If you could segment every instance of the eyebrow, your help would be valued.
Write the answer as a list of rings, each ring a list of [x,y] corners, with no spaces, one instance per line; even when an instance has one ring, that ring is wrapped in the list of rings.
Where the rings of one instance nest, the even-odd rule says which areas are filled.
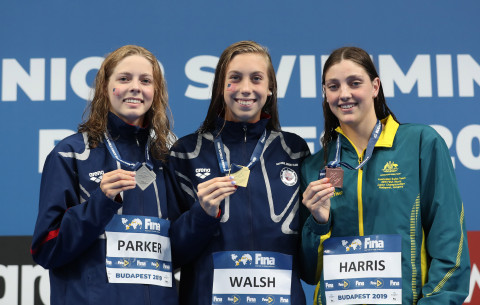
[[[118,72],[118,75],[123,75],[121,74],[126,75],[124,74],[128,75],[132,75],[134,73],[129,72],[125,71],[127,72]],[[149,73],[143,73],[139,75],[142,76],[148,76],[153,77],[153,75]]]
[[[237,73],[238,74],[243,74],[242,72],[235,70],[230,70],[232,71],[228,71],[227,74]],[[261,71],[255,71],[251,73],[248,74],[267,74]]]
[[[352,74],[354,75],[350,75],[345,78],[348,80],[353,78],[354,79],[365,79],[363,78],[365,77],[360,74]],[[330,79],[325,79],[325,82],[332,81],[338,81],[338,79],[336,78],[328,78]]]

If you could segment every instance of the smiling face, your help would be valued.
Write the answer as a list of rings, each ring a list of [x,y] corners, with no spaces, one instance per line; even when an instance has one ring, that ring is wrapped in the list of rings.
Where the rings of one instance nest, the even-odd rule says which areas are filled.
[[[325,83],[323,87],[328,105],[333,114],[338,118],[341,127],[360,128],[364,127],[368,128],[377,121],[374,105],[374,98],[377,96],[380,85],[380,81],[378,77],[372,81],[362,66],[359,65],[350,60],[343,60],[338,63],[331,66],[325,74]]]
[[[229,63],[226,70],[226,75],[223,93],[226,107],[225,116],[225,120],[237,122],[247,122],[252,123],[256,122],[260,119],[262,107],[266,104],[267,98],[271,93],[269,89],[269,82],[267,68],[267,60],[263,55],[255,53],[237,54]]]
[[[153,70],[149,61],[144,57],[137,55],[132,55],[125,58],[118,63],[110,77],[108,83],[108,92],[110,103],[110,110],[125,122],[132,125],[143,126],[143,122],[145,114],[150,108],[152,104],[154,95]]]

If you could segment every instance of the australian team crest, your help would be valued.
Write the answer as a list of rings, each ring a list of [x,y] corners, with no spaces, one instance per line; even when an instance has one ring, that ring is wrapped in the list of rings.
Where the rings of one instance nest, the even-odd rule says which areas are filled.
[[[298,177],[295,171],[287,167],[284,167],[281,171],[280,176],[281,180],[284,184],[288,186],[292,186],[296,184],[298,180]]]

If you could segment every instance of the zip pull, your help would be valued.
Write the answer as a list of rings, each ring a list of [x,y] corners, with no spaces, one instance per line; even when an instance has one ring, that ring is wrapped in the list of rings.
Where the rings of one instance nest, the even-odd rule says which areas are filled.
[[[247,141],[247,129],[246,125],[243,126],[244,134],[244,143],[248,142]]]

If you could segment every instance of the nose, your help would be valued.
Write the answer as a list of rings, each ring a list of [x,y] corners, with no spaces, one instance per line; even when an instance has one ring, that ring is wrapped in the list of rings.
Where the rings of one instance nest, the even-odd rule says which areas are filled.
[[[351,93],[349,88],[347,87],[349,86],[341,86],[340,89],[340,98],[342,101],[346,101],[350,99],[351,97]]]
[[[130,92],[135,93],[139,93],[140,91],[140,80],[132,80],[130,88]]]
[[[246,96],[250,94],[252,90],[251,84],[250,83],[248,79],[244,79],[240,84],[240,91],[242,95],[246,95]]]

